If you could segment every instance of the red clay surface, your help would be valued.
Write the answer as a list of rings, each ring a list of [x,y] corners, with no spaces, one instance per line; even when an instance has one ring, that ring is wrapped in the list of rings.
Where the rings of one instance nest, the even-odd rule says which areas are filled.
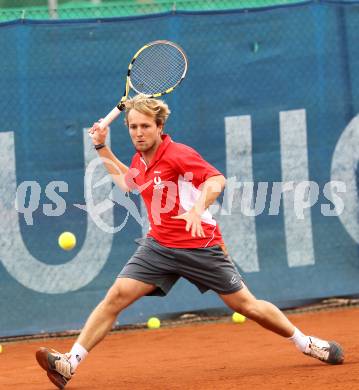
[[[250,320],[241,325],[229,322],[185,325],[177,327],[169,327],[156,330],[136,330],[111,334],[90,353],[66,388],[74,390],[86,389],[117,390],[166,390],[179,389],[183,390],[202,389],[224,390],[235,389],[318,390],[344,390],[359,389],[359,308],[353,308],[288,316],[305,333],[329,339],[334,339],[343,345],[345,350],[345,364],[338,366],[331,366],[301,354],[290,342],[261,328]],[[0,356],[0,389],[34,390],[47,389],[54,389],[43,370],[38,366],[34,355],[37,348],[41,346],[49,346],[62,352],[69,351],[74,339],[49,339],[5,344],[3,352]]]

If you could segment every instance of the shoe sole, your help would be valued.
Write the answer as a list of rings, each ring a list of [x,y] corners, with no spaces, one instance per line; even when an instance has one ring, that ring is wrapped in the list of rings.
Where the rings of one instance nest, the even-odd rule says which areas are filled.
[[[58,373],[49,366],[48,356],[49,352],[50,351],[46,348],[41,347],[37,352],[36,350],[36,359],[38,363],[41,367],[43,369],[47,372],[47,375],[51,382],[57,387],[61,390],[65,388],[66,384],[65,379]]]
[[[336,365],[343,364],[344,360],[344,352],[342,347],[337,343],[333,341],[329,341],[330,347],[328,360],[326,362],[330,364]]]

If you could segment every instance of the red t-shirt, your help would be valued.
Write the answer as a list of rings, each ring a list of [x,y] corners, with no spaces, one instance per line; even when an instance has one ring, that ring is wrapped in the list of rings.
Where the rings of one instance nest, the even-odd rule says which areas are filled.
[[[137,189],[142,196],[147,209],[150,225],[148,236],[154,237],[162,246],[177,248],[200,248],[222,244],[223,242],[219,227],[207,209],[201,216],[205,237],[192,237],[185,229],[186,222],[181,219],[172,219],[171,217],[181,214],[191,209],[200,194],[199,186],[210,177],[222,174],[206,161],[191,147],[172,141],[169,135],[162,135],[163,141],[159,146],[150,164],[147,166],[139,151],[133,157],[129,170],[126,174],[125,179],[128,186],[131,190]]]

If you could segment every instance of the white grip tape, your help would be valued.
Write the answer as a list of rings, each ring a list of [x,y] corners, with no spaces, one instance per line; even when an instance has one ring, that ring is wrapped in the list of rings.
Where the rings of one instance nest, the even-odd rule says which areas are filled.
[[[120,115],[121,111],[116,107],[100,122],[100,126],[102,129],[108,126]]]

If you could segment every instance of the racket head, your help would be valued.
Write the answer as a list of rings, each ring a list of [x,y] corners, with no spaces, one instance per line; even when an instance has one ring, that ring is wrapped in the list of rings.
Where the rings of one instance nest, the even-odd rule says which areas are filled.
[[[171,92],[182,82],[186,75],[188,67],[188,59],[183,49],[175,43],[165,40],[157,40],[144,45],[134,56],[129,65],[127,79],[129,87],[137,93],[150,97],[158,97]]]

